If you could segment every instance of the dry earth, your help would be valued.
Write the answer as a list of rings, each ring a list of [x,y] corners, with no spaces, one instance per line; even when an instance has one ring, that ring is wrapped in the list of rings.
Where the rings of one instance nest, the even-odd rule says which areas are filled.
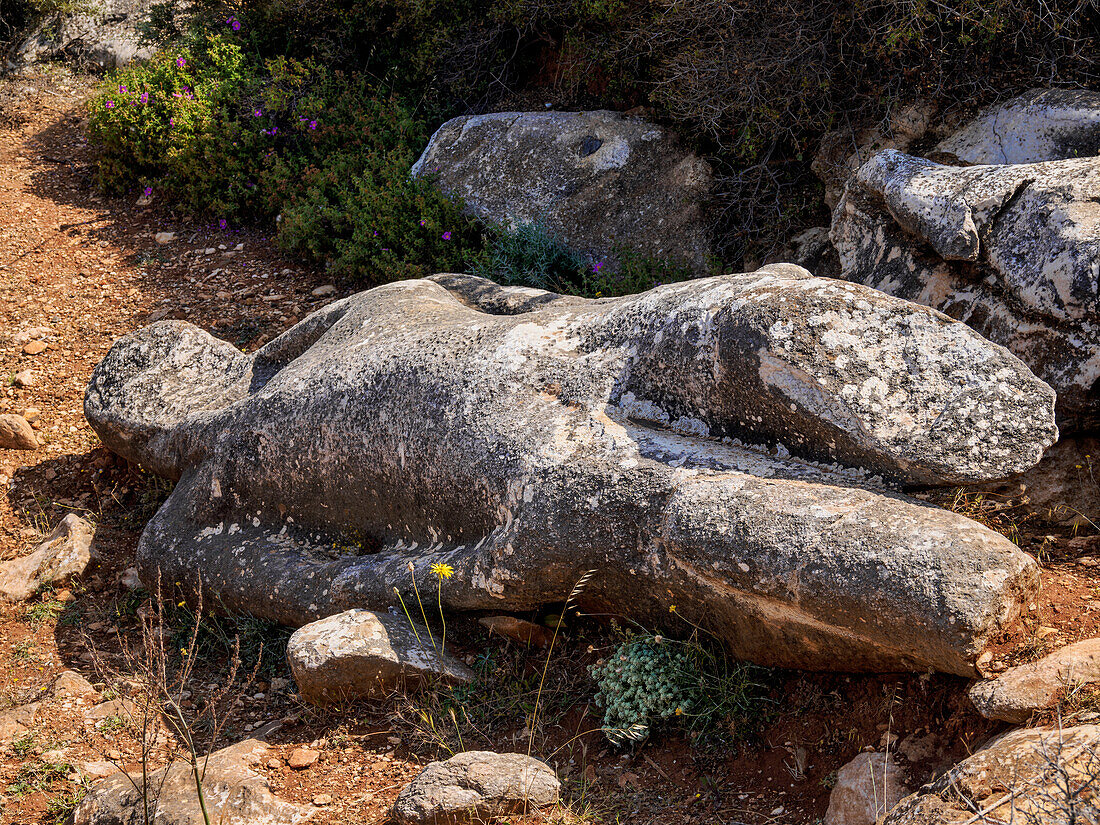
[[[34,729],[0,751],[0,823],[54,823],[85,785],[80,766],[106,759],[135,768],[138,751],[133,729],[115,715],[92,721],[80,701],[50,699],[46,691],[60,672],[72,668],[107,690],[124,691],[126,664],[118,650],[138,636],[141,605],[121,581],[143,524],[167,488],[104,450],[82,417],[82,395],[89,373],[118,336],[160,318],[183,318],[251,350],[330,299],[312,296],[324,273],[284,258],[261,231],[202,225],[174,217],[168,210],[95,194],[82,105],[96,79],[52,71],[0,82],[0,412],[38,410],[35,426],[42,446],[37,452],[0,452],[0,561],[22,555],[68,511],[98,523],[93,566],[81,580],[26,605],[0,607],[0,710],[38,698],[44,701]],[[570,624],[554,654],[534,751],[555,763],[566,782],[566,804],[527,820],[653,823],[812,823],[824,814],[832,775],[859,751],[888,744],[919,781],[971,751],[999,728],[977,717],[964,696],[964,680],[932,675],[857,677],[779,673],[767,677],[769,700],[757,725],[737,747],[693,745],[679,732],[658,736],[637,751],[621,753],[603,740],[586,668],[616,643],[615,630],[591,619]],[[385,704],[319,712],[299,702],[278,666],[252,684],[225,736],[228,741],[275,721],[272,758],[263,768],[278,794],[300,802],[331,796],[315,817],[317,823],[381,823],[402,784],[436,755],[431,726],[447,727],[440,708],[397,698]],[[999,646],[988,667],[992,672],[1080,639],[1100,635],[1100,538],[1092,528],[1074,535],[1024,522],[1018,540],[1044,563],[1043,597]],[[487,638],[472,622],[454,621],[459,653],[494,663],[489,689],[501,697],[501,717],[470,747],[527,750],[530,701],[546,655]],[[223,677],[222,662],[201,662],[191,701],[201,707],[204,691]],[[321,751],[316,764],[299,772],[286,765],[291,750],[304,745]],[[1013,525],[1012,508],[991,512],[983,505],[973,512],[1007,532]],[[45,350],[29,355],[16,336],[30,330]],[[164,230],[177,233],[174,243],[158,245],[153,237]],[[32,385],[15,387],[13,377],[29,369]]]

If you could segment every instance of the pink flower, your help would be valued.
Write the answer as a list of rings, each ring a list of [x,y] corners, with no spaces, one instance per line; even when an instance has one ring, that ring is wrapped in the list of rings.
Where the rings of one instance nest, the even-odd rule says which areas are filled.
[[[452,240],[451,239],[451,232],[449,231],[445,231],[442,235],[442,239],[446,241]]]
[[[104,104],[106,109],[111,109],[115,108],[115,103],[114,101],[109,99]]]
[[[180,56],[175,60],[177,67],[181,68],[185,66],[187,61],[184,57]]]
[[[219,228],[223,230],[227,229],[227,220],[223,218],[219,220]]]
[[[317,122],[316,120],[312,120],[309,125],[309,129],[314,131],[317,127]]]
[[[141,103],[147,103],[149,98],[148,92],[143,92],[139,99]]]
[[[145,197],[149,197],[152,195],[153,191],[152,187],[146,187],[143,193]]]
[[[128,92],[128,87],[124,85],[120,84],[119,89],[119,93],[124,95],[129,93]]]

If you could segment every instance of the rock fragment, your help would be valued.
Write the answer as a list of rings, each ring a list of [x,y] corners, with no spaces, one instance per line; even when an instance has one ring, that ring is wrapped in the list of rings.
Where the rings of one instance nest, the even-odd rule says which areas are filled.
[[[287,648],[287,656],[296,682],[303,698],[316,703],[331,703],[350,699],[380,697],[400,689],[413,690],[437,682],[471,682],[475,676],[470,669],[445,652],[441,655],[432,645],[426,627],[412,625],[405,617],[353,609],[304,625],[292,635]]]
[[[49,535],[30,555],[0,564],[0,601],[17,602],[31,598],[43,585],[61,582],[83,573],[90,561],[90,551],[94,534],[94,526],[70,512]]]
[[[558,800],[560,784],[554,772],[543,762],[522,754],[501,754],[484,751],[473,751],[458,754],[445,761],[431,763],[400,793],[394,805],[393,816],[400,825],[458,825],[462,823],[483,821],[486,816],[531,812],[543,806],[554,804]]]
[[[0,449],[21,450],[37,450],[39,445],[33,430],[28,421],[20,415],[8,413],[0,415]]]
[[[838,771],[836,784],[830,794],[829,804],[823,825],[876,825],[908,792],[904,773],[887,753],[860,753]]]
[[[315,811],[311,806],[294,804],[280,799],[272,793],[267,778],[253,769],[267,753],[267,746],[253,738],[212,753],[206,763],[202,786],[210,820],[205,819],[201,810],[190,765],[182,760],[150,773],[148,780],[149,796],[156,801],[157,821],[160,825],[203,825],[206,821],[232,823],[236,825],[295,825],[308,819]],[[142,773],[123,774],[119,772],[94,783],[73,811],[70,821],[73,825],[139,825],[144,822]]]
[[[1100,638],[1094,638],[1066,646],[1035,662],[1010,668],[993,679],[975,683],[967,694],[980,713],[986,718],[1018,724],[1026,722],[1034,713],[1054,707],[1065,695],[1082,686],[1100,681]]]

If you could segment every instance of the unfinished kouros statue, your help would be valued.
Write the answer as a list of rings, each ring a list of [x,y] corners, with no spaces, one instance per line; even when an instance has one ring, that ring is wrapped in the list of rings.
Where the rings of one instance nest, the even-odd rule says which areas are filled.
[[[1007,351],[933,310],[851,283],[815,278],[797,266],[775,264],[754,273],[689,281],[622,298],[589,301],[452,274],[388,284],[330,304],[250,356],[184,322],[161,322],[120,339],[94,373],[86,397],[86,416],[109,449],[179,482],[139,542],[139,572],[204,591],[206,602],[297,625],[353,607],[384,609],[439,562],[455,570],[441,585],[447,609],[529,609],[562,601],[585,571],[594,570],[583,599],[652,625],[689,620],[720,636],[739,655],[767,664],[827,669],[935,669],[967,675],[989,639],[1030,600],[1038,583],[1035,562],[1004,538],[961,516],[910,499],[878,483],[945,484],[1000,478],[1032,466],[1056,437],[1053,392]]]

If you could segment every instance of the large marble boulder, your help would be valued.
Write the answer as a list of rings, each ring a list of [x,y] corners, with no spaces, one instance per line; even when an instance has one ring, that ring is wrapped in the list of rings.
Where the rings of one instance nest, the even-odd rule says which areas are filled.
[[[928,154],[935,159],[967,165],[1023,164],[1100,155],[1100,92],[1072,89],[1033,89],[1025,94],[986,109],[975,118],[935,146]]]
[[[206,591],[205,603],[298,625],[354,607],[379,610],[430,587],[446,609],[526,610],[562,601],[590,570],[582,599],[655,626],[691,621],[716,634],[742,657],[773,665],[851,670],[934,669],[969,675],[990,638],[1034,596],[1037,565],[1010,541],[961,516],[920,503],[880,483],[949,484],[1003,477],[1033,465],[1056,436],[1052,391],[1011,354],[942,314],[855,284],[816,278],[794,265],[776,265],[751,273],[672,284],[624,298],[589,301],[453,275],[389,284],[334,302],[250,356],[184,322],[161,322],[120,339],[92,374],[85,413],[106,447],[179,483],[144,532],[137,552],[140,575]]]
[[[509,112],[455,118],[440,126],[413,169],[413,175],[434,175],[444,192],[463,198],[467,211],[486,221],[511,227],[537,221],[567,245],[614,269],[623,250],[684,265],[700,273],[706,270],[711,249],[703,212],[712,184],[712,171],[706,162],[681,148],[672,134],[656,124],[608,111],[586,112]]]
[[[844,277],[903,298],[932,306],[966,323],[991,340],[1006,346],[1057,391],[1059,421],[1067,430],[1092,429],[1100,420],[1100,211],[1100,157],[1015,165],[954,167],[888,150],[869,159],[852,179],[834,215],[831,237],[838,252]]]

